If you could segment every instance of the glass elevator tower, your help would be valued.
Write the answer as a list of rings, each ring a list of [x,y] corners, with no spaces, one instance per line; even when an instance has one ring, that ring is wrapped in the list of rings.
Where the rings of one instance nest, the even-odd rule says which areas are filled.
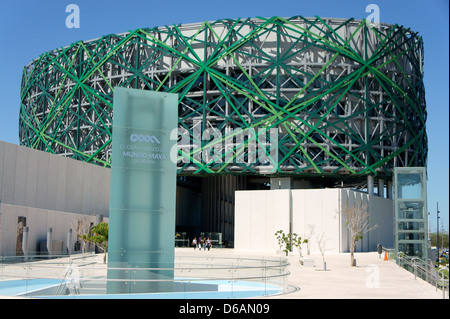
[[[394,198],[395,202],[394,215],[394,238],[395,248],[397,252],[402,252],[411,257],[418,257],[426,261],[428,260],[427,215],[427,202],[426,167],[411,167],[407,168],[394,168],[394,177],[395,193]]]

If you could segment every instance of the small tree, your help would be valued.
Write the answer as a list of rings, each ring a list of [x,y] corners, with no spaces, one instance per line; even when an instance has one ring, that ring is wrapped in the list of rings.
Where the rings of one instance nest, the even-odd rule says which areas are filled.
[[[295,233],[291,233],[285,234],[284,231],[280,230],[276,232],[275,231],[275,236],[277,236],[278,244],[280,248],[280,251],[283,246],[285,246],[283,250],[286,254],[287,257],[289,251],[291,251],[293,245],[297,245],[298,239],[298,235]]]
[[[314,233],[314,225],[308,225],[307,228],[308,230],[306,234],[305,239],[307,247],[307,255],[310,255],[310,248],[311,240],[310,240]]]
[[[98,246],[104,253],[104,263],[106,263],[106,256],[108,244],[109,226],[106,222],[101,222],[95,226],[91,229],[90,233],[87,233],[80,236],[84,241],[90,242]]]
[[[274,234],[276,237],[281,251],[283,247],[284,246],[283,252],[284,251],[288,256],[288,252],[290,248],[288,237],[282,230],[279,230]]]
[[[320,233],[322,234],[318,234],[317,233],[316,238],[318,244],[319,250],[322,256],[324,270],[326,270],[326,263],[324,255],[325,255],[325,248],[327,240],[325,236],[325,232]]]
[[[303,239],[302,241],[302,237],[298,236],[294,232],[292,239],[292,245],[297,247],[299,251],[299,256],[302,257],[302,245],[309,242],[308,239]]]
[[[350,239],[351,266],[354,266],[354,253],[357,241],[363,238],[363,235],[376,228],[377,228],[377,224],[370,227],[368,206],[367,202],[360,200],[355,199],[352,205],[346,204],[348,205],[343,206],[343,212],[345,215],[346,221],[346,225],[350,233],[351,241]]]

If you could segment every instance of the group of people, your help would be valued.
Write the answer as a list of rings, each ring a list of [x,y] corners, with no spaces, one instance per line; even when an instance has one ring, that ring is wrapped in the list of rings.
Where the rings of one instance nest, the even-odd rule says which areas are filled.
[[[195,251],[198,247],[199,250],[201,250],[203,246],[203,248],[206,252],[206,248],[209,251],[212,245],[210,238],[205,238],[199,237],[198,239],[196,238],[193,239],[192,244]]]

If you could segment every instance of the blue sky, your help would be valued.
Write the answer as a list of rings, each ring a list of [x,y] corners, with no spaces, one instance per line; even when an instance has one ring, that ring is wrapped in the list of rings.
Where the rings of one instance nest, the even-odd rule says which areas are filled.
[[[410,28],[423,36],[425,45],[425,83],[428,112],[427,127],[429,142],[428,177],[428,207],[430,214],[430,230],[436,231],[436,206],[439,201],[440,216],[446,230],[449,226],[449,55],[449,0],[398,0],[392,1],[366,0],[227,0],[223,1],[209,0],[131,0],[125,1],[107,0],[1,0],[0,5],[0,25],[2,32],[0,48],[0,140],[18,144],[18,115],[20,104],[20,86],[23,67],[39,56],[44,52],[66,46],[79,40],[88,40],[112,33],[120,33],[143,27],[151,27],[182,23],[189,23],[226,18],[243,18],[261,16],[266,17],[277,16],[290,17],[295,15],[361,19],[367,17],[366,6],[372,3],[379,6],[381,22],[403,25]],[[65,11],[66,6],[72,3],[80,7],[80,29],[68,29],[64,23],[68,15]]]

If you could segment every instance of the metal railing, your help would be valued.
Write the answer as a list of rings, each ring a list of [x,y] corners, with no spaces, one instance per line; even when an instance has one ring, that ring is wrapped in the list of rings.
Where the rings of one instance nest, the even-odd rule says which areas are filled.
[[[448,298],[450,293],[449,290],[449,274],[448,276],[449,271],[447,267],[447,269],[441,268],[438,272],[438,278],[441,278],[441,284],[442,294],[442,298],[445,299],[445,292],[447,289],[447,298]],[[444,272],[446,269],[447,274],[446,276]],[[437,288],[437,281],[436,283],[436,290]]]
[[[441,289],[442,291],[442,297],[445,298],[447,290],[447,299],[449,295],[449,288],[448,267],[447,270],[447,275],[444,273],[445,269],[441,269],[437,270],[434,263],[431,261],[427,262],[420,258],[416,257],[412,257],[408,256],[402,252],[396,252],[396,261],[399,266],[409,271],[415,275],[415,279],[420,278],[434,286],[435,286],[436,290]]]
[[[102,295],[106,298],[107,286],[112,282],[118,282],[130,288],[125,294],[142,293],[140,286],[160,287],[152,292],[159,293],[178,293],[187,298],[191,292],[213,291],[219,286],[223,287],[229,293],[220,295],[216,298],[239,298],[247,296],[240,289],[244,284],[259,291],[259,297],[284,292],[288,289],[287,276],[289,275],[287,259],[282,257],[248,258],[180,256],[176,256],[174,262],[171,267],[145,267],[145,265],[130,267],[109,267],[103,261],[103,255],[88,254],[84,256],[55,258],[46,260],[31,257],[24,261],[13,260],[3,257],[0,261],[0,295],[5,295],[2,291],[2,284],[22,283],[21,291],[14,296],[33,297],[50,297]],[[119,278],[107,276],[109,271],[118,271],[123,275]],[[45,281],[45,288],[37,287],[40,281]],[[159,276],[160,273],[170,273],[171,276]],[[165,287],[170,287],[166,292]]]
[[[80,294],[79,286],[74,283],[76,277],[78,276],[74,272],[80,267],[85,267],[90,265],[94,265],[98,262],[94,261],[85,262],[90,259],[97,256],[94,254],[78,256],[69,259],[69,264],[66,269],[66,272],[58,288],[55,293],[56,296],[65,294],[65,290],[72,286],[76,294]]]

